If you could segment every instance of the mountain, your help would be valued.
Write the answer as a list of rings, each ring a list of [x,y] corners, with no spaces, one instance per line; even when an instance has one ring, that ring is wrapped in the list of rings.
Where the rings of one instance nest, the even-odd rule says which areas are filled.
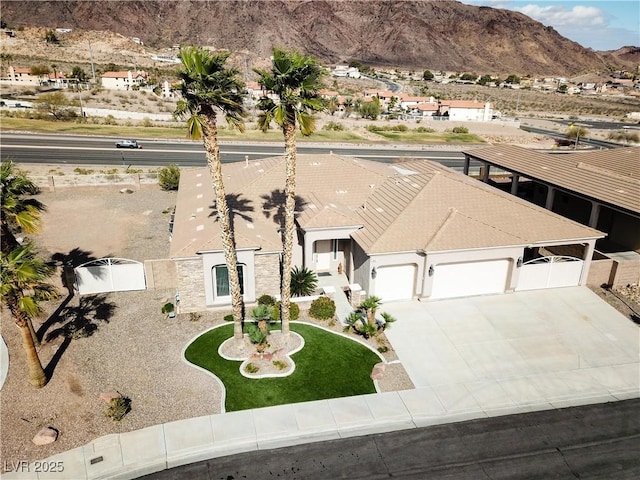
[[[501,9],[471,6],[454,1],[340,0],[240,0],[198,1],[194,0],[102,1],[5,1],[2,5],[2,19],[11,29],[26,26],[111,31],[125,36],[141,38],[145,44],[159,48],[179,44],[194,44],[240,52],[247,52],[268,60],[272,46],[298,49],[331,64],[357,60],[369,65],[421,70],[425,69],[497,74],[514,73],[521,75],[558,75],[571,76],[606,69],[606,63],[599,54],[563,37],[554,30],[520,13]]]

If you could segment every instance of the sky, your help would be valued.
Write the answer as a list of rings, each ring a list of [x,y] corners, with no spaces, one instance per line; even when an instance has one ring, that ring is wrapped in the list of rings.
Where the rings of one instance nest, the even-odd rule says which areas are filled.
[[[598,51],[609,50],[615,50],[623,46],[633,46],[640,47],[640,0],[459,0],[463,3],[478,6],[487,6],[512,10],[523,13],[546,26],[550,26],[563,36],[584,46]]]

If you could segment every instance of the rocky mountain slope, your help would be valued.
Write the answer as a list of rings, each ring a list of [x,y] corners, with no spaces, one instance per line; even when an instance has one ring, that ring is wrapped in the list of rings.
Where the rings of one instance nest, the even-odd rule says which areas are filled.
[[[292,47],[313,55],[328,63],[339,63],[358,60],[370,65],[496,74],[515,73],[522,75],[573,75],[604,70],[617,57],[611,56],[605,61],[599,54],[563,37],[554,30],[522,14],[506,10],[466,5],[453,0],[443,1],[416,0],[408,1],[382,0],[258,0],[198,1],[194,0],[102,1],[63,1],[4,1],[2,7],[2,20],[15,29],[22,26],[61,27],[85,30],[110,31],[129,37],[140,37],[146,45],[158,48],[187,43],[203,45],[267,59],[273,46]]]

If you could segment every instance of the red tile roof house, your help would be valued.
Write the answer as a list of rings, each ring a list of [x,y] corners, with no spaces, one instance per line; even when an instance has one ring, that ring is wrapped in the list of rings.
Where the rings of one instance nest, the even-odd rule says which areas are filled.
[[[44,75],[40,76],[31,74],[31,67],[18,67],[8,66],[7,73],[6,77],[2,78],[2,81],[6,83],[24,85],[41,85],[44,79]]]
[[[486,294],[501,294],[531,287],[532,280],[523,276],[522,265],[525,257],[545,255],[545,247],[564,245],[573,247],[581,253],[554,272],[549,286],[585,285],[595,244],[604,234],[435,163],[427,161],[385,164],[327,153],[323,155],[297,155],[297,239],[293,263],[320,272],[337,273],[340,264],[348,279],[345,283],[358,283],[367,294],[379,296],[385,301],[420,299],[427,300]],[[238,259],[241,266],[244,300],[249,305],[263,294],[278,295],[281,248],[279,212],[269,205],[280,202],[285,179],[284,156],[255,161],[223,165],[225,189],[230,200]],[[216,308],[228,309],[230,301],[219,228],[212,210],[215,199],[207,167],[182,170],[169,256],[175,261],[181,313]]]
[[[486,147],[465,151],[465,172],[469,169],[470,162],[479,162],[483,167],[483,182],[491,182],[491,168],[498,168],[510,177],[510,184],[506,187],[512,194],[526,197],[532,202],[551,211],[606,233],[608,237],[598,240],[588,283],[594,285],[626,286],[627,284],[640,283],[640,147],[625,147],[606,150],[579,151],[571,153],[546,153],[514,146],[505,146]],[[561,255],[565,253],[571,255],[571,249],[557,246],[550,249]]]
[[[140,86],[146,84],[149,77],[148,73],[144,71],[138,71],[134,72],[128,71],[120,71],[118,72],[106,72],[101,75],[101,81],[102,85],[105,89],[120,90],[129,90],[134,86]]]

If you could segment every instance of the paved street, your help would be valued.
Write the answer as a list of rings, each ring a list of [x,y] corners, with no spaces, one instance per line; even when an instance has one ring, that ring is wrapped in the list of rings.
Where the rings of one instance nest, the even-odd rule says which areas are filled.
[[[510,479],[640,479],[640,398],[618,402],[475,420],[416,429],[301,445],[272,450],[263,450],[204,461],[142,477],[148,480],[235,480],[296,479],[301,480],[346,478],[351,479],[452,479],[459,480]]]

